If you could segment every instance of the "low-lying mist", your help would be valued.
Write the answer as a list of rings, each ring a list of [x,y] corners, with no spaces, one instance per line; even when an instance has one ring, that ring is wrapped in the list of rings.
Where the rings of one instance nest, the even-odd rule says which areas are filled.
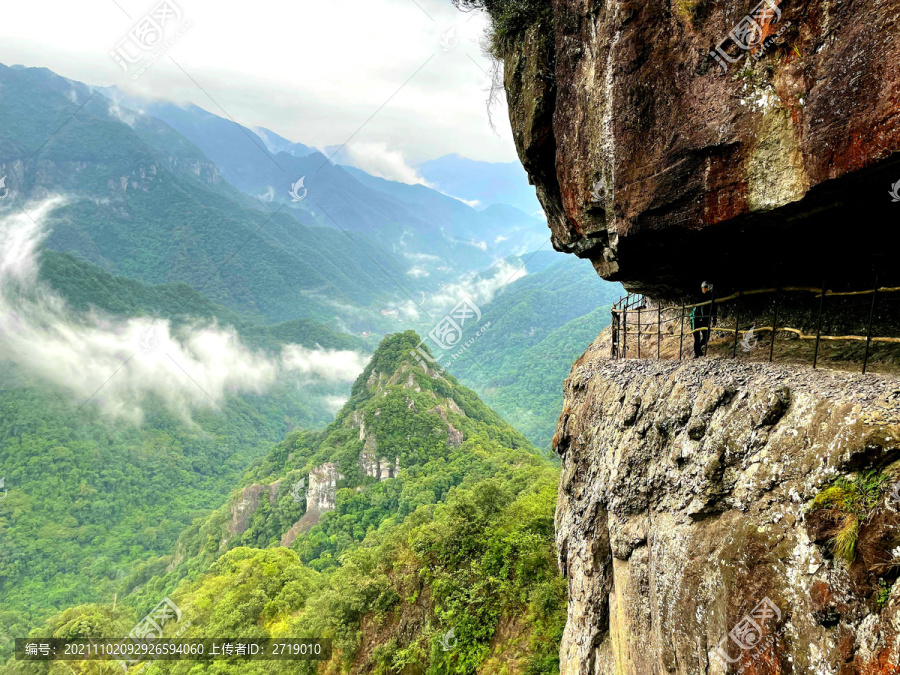
[[[0,361],[8,361],[24,371],[70,394],[74,410],[88,401],[105,415],[139,424],[143,418],[143,405],[149,396],[157,397],[172,413],[189,422],[192,409],[220,406],[229,394],[263,393],[281,378],[293,378],[299,384],[352,382],[364,368],[369,357],[357,352],[286,345],[278,357],[255,352],[244,346],[234,329],[206,321],[196,321],[174,328],[168,320],[148,317],[122,319],[91,312],[75,312],[53,289],[39,279],[38,250],[47,233],[42,225],[53,210],[65,202],[59,196],[33,205],[22,211],[10,211],[0,216]],[[322,401],[332,408],[335,401]]]

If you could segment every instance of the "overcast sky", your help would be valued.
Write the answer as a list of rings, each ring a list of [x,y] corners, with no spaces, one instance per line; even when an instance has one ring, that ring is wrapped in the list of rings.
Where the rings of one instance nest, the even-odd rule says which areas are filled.
[[[182,14],[179,24],[174,18],[165,28],[167,39],[180,26],[190,25],[166,52],[186,70],[186,76],[167,58],[161,59],[133,82],[109,54],[141,18],[157,5],[158,0],[42,0],[32,3],[4,2],[0,24],[0,63],[47,67],[61,75],[93,85],[117,85],[133,94],[194,103],[217,114],[224,114],[200,87],[232,117],[243,125],[267,127],[289,139],[317,147],[342,144],[362,126],[350,147],[359,156],[394,167],[400,179],[407,165],[453,153],[484,161],[512,161],[516,159],[506,109],[495,110],[496,135],[489,126],[486,105],[491,60],[483,57],[481,43],[487,21],[482,13],[461,13],[447,0],[256,0],[252,2],[225,2],[210,0],[173,0]]]

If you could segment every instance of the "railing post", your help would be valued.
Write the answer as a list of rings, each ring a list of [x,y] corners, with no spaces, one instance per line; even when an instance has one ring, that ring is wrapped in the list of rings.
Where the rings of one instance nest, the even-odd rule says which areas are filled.
[[[733,358],[736,358],[737,344],[738,343],[739,331],[740,313],[741,307],[742,291],[739,291],[737,301],[737,305],[735,319],[736,323],[735,326],[734,338],[733,353]]]
[[[622,358],[627,360],[627,324],[628,306],[629,304],[627,299],[623,309],[622,316],[623,341],[622,344]]]
[[[617,327],[617,316],[614,308],[611,311],[611,343],[610,360],[614,359],[616,355],[616,341],[618,336]]]
[[[777,330],[778,304],[780,285],[776,285],[774,301],[773,323],[772,332],[772,338],[770,346],[770,362],[773,362],[774,354],[774,349]]]
[[[713,318],[715,303],[715,286],[713,286],[711,290],[711,297],[709,309],[709,324],[707,328],[707,338],[704,344],[703,357],[707,356],[709,344],[711,340]]]
[[[661,350],[661,313],[662,309],[660,300],[659,302],[658,300],[657,309],[657,359],[660,360]]]
[[[637,311],[637,356],[639,360],[641,357],[641,335],[642,323],[641,318],[642,304],[639,304]]]
[[[816,341],[814,355],[814,361],[813,368],[817,369],[817,358],[820,345],[821,330],[824,302],[826,291],[826,281],[823,279],[817,322],[817,326]]]
[[[877,296],[878,284],[878,276],[876,272],[869,317],[867,331],[866,345],[862,371],[864,375],[867,371],[867,363],[869,354],[872,335],[872,326]]]
[[[683,299],[682,303],[681,314],[681,327],[680,331],[679,354],[678,359],[682,360],[683,347],[684,327],[685,302]]]

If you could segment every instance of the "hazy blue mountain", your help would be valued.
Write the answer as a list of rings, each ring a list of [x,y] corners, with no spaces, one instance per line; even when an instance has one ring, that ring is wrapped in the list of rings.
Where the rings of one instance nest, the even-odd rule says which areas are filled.
[[[443,231],[473,244],[485,243],[494,257],[504,257],[539,248],[550,236],[545,220],[531,216],[513,207],[505,205],[494,205],[482,211],[477,211],[455,198],[419,184],[412,185],[371,176],[359,169],[351,167],[343,167],[364,185],[394,197],[402,202],[423,218],[440,225]]]
[[[410,185],[374,177],[354,167],[335,165],[323,154],[301,143],[294,143],[266,129],[251,130],[196,106],[134,99],[117,95],[121,104],[136,108],[163,121],[196,144],[217,166],[226,180],[244,192],[267,202],[285,204],[292,212],[302,214],[303,221],[363,233],[386,250],[391,250],[410,261],[410,268],[422,269],[422,256],[434,256],[441,261],[432,265],[428,277],[417,276],[421,289],[431,292],[442,282],[451,282],[462,274],[487,267],[497,259],[538,246],[545,240],[546,227],[540,220],[518,211],[518,219],[486,217],[462,202],[423,185]],[[304,184],[293,193],[304,198],[296,202],[290,191],[302,179]]]
[[[13,199],[4,200],[3,209],[54,194],[65,194],[68,201],[53,214],[47,247],[75,254],[114,273],[156,284],[183,281],[243,315],[279,321],[302,317],[324,319],[336,316],[335,303],[348,309],[344,318],[361,321],[361,327],[379,323],[379,314],[367,309],[405,297],[392,279],[402,278],[409,266],[396,255],[357,232],[351,244],[344,233],[331,227],[313,227],[315,220],[299,212],[277,214],[223,182],[218,168],[193,144],[160,120],[125,109],[82,85],[61,78],[44,69],[11,69],[0,65],[0,168]]]
[[[278,154],[284,152],[294,156],[301,157],[311,154],[316,150],[298,142],[293,142],[264,127],[255,127],[251,130],[261,138],[269,151],[274,154]]]
[[[478,201],[483,208],[496,203],[509,204],[528,214],[541,214],[541,208],[535,194],[535,189],[529,184],[527,175],[519,161],[504,163],[493,163],[477,161],[454,154],[423,162],[416,167],[420,174],[431,184],[446,193],[469,201]]]

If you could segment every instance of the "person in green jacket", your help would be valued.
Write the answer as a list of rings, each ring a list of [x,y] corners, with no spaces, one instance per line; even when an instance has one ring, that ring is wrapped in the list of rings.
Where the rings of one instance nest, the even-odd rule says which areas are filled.
[[[704,355],[709,339],[712,320],[712,313],[710,304],[692,308],[690,317],[694,340],[694,358],[698,358]],[[708,282],[704,281],[701,286],[701,290],[705,301],[707,295],[711,293],[712,287]]]

